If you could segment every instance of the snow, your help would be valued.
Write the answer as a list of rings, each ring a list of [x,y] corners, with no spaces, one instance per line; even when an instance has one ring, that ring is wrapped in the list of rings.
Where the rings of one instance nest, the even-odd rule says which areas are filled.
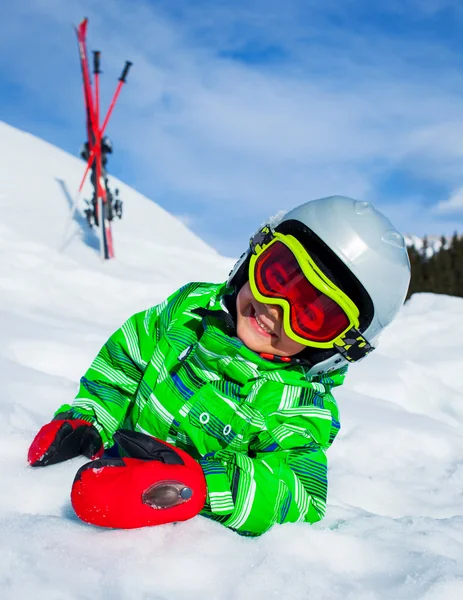
[[[109,334],[130,315],[161,300],[180,285],[191,280],[223,281],[234,261],[221,257],[159,206],[117,181],[125,207],[124,219],[113,226],[117,259],[104,265],[79,213],[68,228],[70,205],[83,170],[82,162],[38,139],[0,123],[1,174],[0,179],[0,373],[2,388],[0,407],[0,596],[2,600],[30,598],[37,600],[161,600],[230,599],[435,600],[463,599],[463,377],[463,299],[427,294],[414,295],[382,337],[378,350],[351,370],[344,387],[336,391],[344,427],[329,453],[330,490],[327,517],[317,525],[292,524],[276,527],[258,539],[243,538],[201,517],[180,524],[129,531],[97,529],[77,520],[68,496],[75,473],[85,457],[42,469],[31,469],[26,462],[27,445],[60,404],[73,398],[79,378]]]

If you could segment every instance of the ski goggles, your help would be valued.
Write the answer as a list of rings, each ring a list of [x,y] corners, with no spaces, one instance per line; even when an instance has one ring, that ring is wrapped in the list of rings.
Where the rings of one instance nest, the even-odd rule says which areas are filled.
[[[283,325],[285,332],[292,340],[307,346],[323,349],[336,348],[348,361],[353,362],[364,356],[373,349],[359,331],[359,309],[355,304],[317,265],[310,254],[294,236],[273,231],[270,227],[266,226],[251,239],[251,253],[249,265],[249,284],[254,297],[261,303],[279,305],[283,311]]]

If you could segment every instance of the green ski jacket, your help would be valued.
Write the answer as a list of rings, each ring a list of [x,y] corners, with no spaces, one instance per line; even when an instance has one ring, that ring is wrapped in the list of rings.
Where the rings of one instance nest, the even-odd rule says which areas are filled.
[[[246,347],[227,327],[223,296],[231,291],[223,284],[189,283],[162,303],[130,318],[107,341],[80,382],[80,388],[72,405],[61,406],[55,414],[70,410],[74,416],[91,422],[101,434],[105,448],[113,446],[112,434],[121,428],[128,428],[154,436],[185,450],[201,463],[206,479],[208,492],[205,506],[201,513],[244,535],[258,535],[268,530],[273,524],[300,521],[312,523],[321,519],[325,513],[327,490],[327,462],[325,453],[340,429],[337,405],[330,391],[333,387],[343,383],[346,367],[323,376],[309,377],[303,366],[268,361]]]

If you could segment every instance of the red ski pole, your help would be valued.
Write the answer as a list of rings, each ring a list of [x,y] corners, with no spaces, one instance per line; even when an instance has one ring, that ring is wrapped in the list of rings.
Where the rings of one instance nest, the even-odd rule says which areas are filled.
[[[126,78],[128,74],[129,70],[133,63],[126,61],[126,62],[121,75],[115,92],[113,98],[109,107],[101,129],[101,135],[103,135],[117,100],[123,85],[126,81]]]

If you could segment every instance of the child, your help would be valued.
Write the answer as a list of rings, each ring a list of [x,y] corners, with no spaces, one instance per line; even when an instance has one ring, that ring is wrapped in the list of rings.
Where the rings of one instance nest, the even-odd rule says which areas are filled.
[[[73,404],[60,407],[52,421],[40,429],[29,450],[28,461],[33,466],[47,466],[82,454],[94,460],[80,468],[72,485],[71,500],[77,515],[86,522],[102,526],[129,528],[185,520],[200,513],[244,535],[260,535],[276,523],[303,521],[313,523],[325,515],[327,489],[327,463],[325,454],[339,430],[338,408],[330,391],[343,383],[348,363],[362,359],[373,350],[379,333],[395,316],[406,297],[410,276],[410,266],[404,240],[388,220],[368,203],[336,196],[308,202],[287,213],[279,222],[266,224],[250,241],[250,247],[235,266],[225,284],[189,283],[159,305],[131,317],[105,344],[80,383],[80,389]]]

